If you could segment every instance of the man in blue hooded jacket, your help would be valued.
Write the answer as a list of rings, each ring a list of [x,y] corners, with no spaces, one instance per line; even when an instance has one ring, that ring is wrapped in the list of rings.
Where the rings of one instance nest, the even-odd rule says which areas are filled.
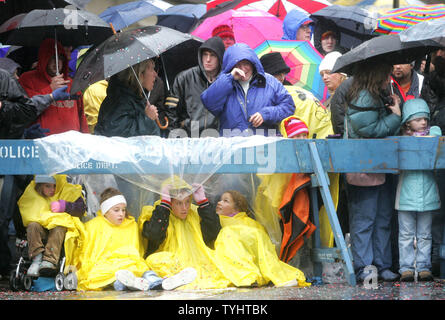
[[[259,59],[253,50],[247,44],[238,43],[226,49],[223,59],[222,71],[215,82],[201,94],[201,99],[205,107],[216,117],[220,119],[220,136],[229,136],[257,134],[271,135],[270,129],[276,130],[279,123],[285,118],[293,114],[295,109],[292,97],[280,82],[273,76],[265,72]]]
[[[296,9],[289,11],[288,13],[283,21],[283,35],[282,39],[285,40],[311,41],[312,36],[314,27],[314,22],[310,19],[308,15],[301,11]]]

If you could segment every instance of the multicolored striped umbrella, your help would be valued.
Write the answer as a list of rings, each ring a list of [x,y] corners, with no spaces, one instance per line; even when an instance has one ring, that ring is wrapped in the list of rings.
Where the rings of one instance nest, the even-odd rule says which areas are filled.
[[[386,14],[377,19],[377,26],[373,33],[380,34],[396,34],[409,27],[423,21],[440,18],[445,16],[445,4],[435,4],[437,5],[413,6],[409,6],[388,11]]]
[[[271,52],[280,52],[284,60],[291,70],[286,78],[290,83],[301,87],[313,93],[316,98],[323,102],[327,96],[327,89],[324,84],[318,70],[319,64],[323,58],[320,53],[316,50],[310,42],[306,41],[274,40],[267,40],[254,49],[258,57]]]

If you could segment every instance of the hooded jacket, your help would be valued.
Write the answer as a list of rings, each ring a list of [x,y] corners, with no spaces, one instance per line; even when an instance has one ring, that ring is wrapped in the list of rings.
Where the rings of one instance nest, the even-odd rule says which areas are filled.
[[[219,61],[219,67],[218,74],[221,70],[225,49],[224,44],[220,37],[212,37],[203,43],[198,50],[198,66],[193,67],[183,71],[177,75],[173,84],[171,91],[172,95],[176,96],[179,100],[176,110],[176,119],[172,119],[172,128],[181,128],[181,122],[184,121],[183,128],[187,130],[188,135],[191,136],[191,121],[199,121],[199,133],[206,129],[210,128],[218,130],[218,119],[205,108],[200,97],[201,93],[209,87],[211,83],[207,79],[202,62],[202,56],[203,50],[210,50],[215,53]]]
[[[50,130],[47,135],[55,134],[65,132],[71,130],[79,131],[85,133],[89,133],[88,127],[83,108],[83,102],[81,98],[80,99],[53,102],[39,117],[37,121],[42,127]],[[55,55],[55,43],[54,39],[45,39],[42,43],[39,49],[37,68],[22,74],[19,80],[20,83],[30,97],[42,94],[49,94],[53,91],[50,86],[51,82],[51,77],[46,70],[50,58]],[[68,76],[68,60],[63,49],[62,45],[58,42],[58,53],[65,57],[63,65],[63,74],[65,80],[70,80],[67,91],[70,91],[72,81]]]
[[[409,170],[401,172],[398,182],[396,196],[395,209],[402,211],[415,211],[419,212],[436,210],[440,208],[441,204],[438,187],[434,176],[434,172],[429,170]],[[427,114],[429,119],[430,110],[428,106],[424,100],[420,99],[413,99],[405,102],[402,112],[402,125],[408,121],[414,114]],[[430,135],[441,135],[441,131],[439,127],[430,127]]]
[[[97,122],[95,129],[95,134],[109,137],[113,136],[128,137],[150,135],[160,136],[160,129],[154,120],[150,119],[145,113],[145,107],[146,103],[145,98],[137,94],[136,91],[130,88],[118,78],[118,75],[114,75],[110,79],[107,90],[107,94],[100,107]],[[157,77],[149,98],[150,103],[156,105],[159,111],[162,106],[161,102],[164,96],[163,85],[161,85],[161,79]],[[160,111],[159,118],[163,118]]]
[[[295,9],[288,12],[288,13],[283,21],[283,35],[282,40],[296,40],[297,30],[307,21],[312,21],[307,15],[299,10]],[[313,27],[314,26],[310,25],[311,31],[311,38],[313,33]]]
[[[32,98],[28,98],[26,93],[15,78],[9,73],[6,70],[0,69],[0,100],[1,104],[0,111],[0,139],[18,139],[22,138],[25,129],[36,120],[41,113],[48,107],[53,100],[50,95],[37,95]]]
[[[324,19],[319,19],[316,23],[314,29],[314,47],[324,56],[328,53],[323,50],[321,43],[321,38],[324,33],[328,31],[332,31],[335,35],[336,41],[337,39],[336,45],[333,51],[337,51],[343,54],[346,52],[345,48],[340,46],[341,36],[340,32],[338,29],[337,25],[330,20]]]
[[[264,72],[263,66],[255,53],[247,44],[242,43],[238,43],[226,49],[223,61],[222,71],[215,82],[206,90],[202,93],[201,98],[204,105],[212,114],[220,119],[220,135],[223,135],[223,129],[237,130],[230,135],[242,135],[248,129],[252,129],[253,133],[258,129],[277,129],[277,126],[281,120],[293,114],[295,107],[291,96],[281,83],[273,76]],[[242,60],[248,60],[253,64],[254,68],[253,74],[246,95],[239,81],[234,80],[231,71],[237,63]],[[258,111],[262,116],[264,121],[262,125],[254,129],[248,119]]]
[[[361,90],[357,98],[347,105],[347,109],[345,119],[345,135],[347,133],[349,138],[382,138],[389,136],[396,135],[399,130],[401,121],[401,117],[391,112],[385,107],[383,102],[380,98],[376,101],[367,90]]]

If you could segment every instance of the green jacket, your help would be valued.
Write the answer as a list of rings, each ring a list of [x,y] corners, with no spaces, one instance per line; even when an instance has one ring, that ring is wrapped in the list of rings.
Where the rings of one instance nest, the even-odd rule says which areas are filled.
[[[401,117],[393,113],[385,107],[381,99],[376,100],[365,90],[361,90],[357,99],[348,104],[345,119],[345,128],[347,127],[347,131],[345,130],[345,136],[348,131],[348,138],[382,138],[389,136],[396,135],[399,130],[401,122]]]
[[[95,134],[109,137],[114,136],[126,137],[150,135],[160,136],[160,130],[155,121],[148,118],[145,112],[145,98],[138,96],[135,91],[129,88],[116,77],[112,77],[107,88],[107,95],[100,107],[97,124],[95,128]],[[153,91],[149,100],[153,103],[152,99]]]

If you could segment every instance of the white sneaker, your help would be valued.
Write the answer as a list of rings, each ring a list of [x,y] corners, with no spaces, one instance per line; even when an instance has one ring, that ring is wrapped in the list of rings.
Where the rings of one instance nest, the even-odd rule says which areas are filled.
[[[178,273],[171,277],[165,279],[162,283],[162,288],[165,290],[172,290],[179,287],[190,283],[194,281],[197,276],[197,272],[196,269],[190,267],[184,269]]]
[[[127,287],[128,288],[132,290],[137,290],[144,291],[148,290],[149,286],[149,284],[147,280],[143,278],[139,278],[134,275],[131,271],[127,270],[118,270],[115,274],[117,280]]]
[[[40,266],[42,261],[43,255],[44,254],[40,253],[31,260],[33,261],[32,263],[28,269],[26,275],[30,276],[31,277],[39,277],[40,273],[39,275]]]

